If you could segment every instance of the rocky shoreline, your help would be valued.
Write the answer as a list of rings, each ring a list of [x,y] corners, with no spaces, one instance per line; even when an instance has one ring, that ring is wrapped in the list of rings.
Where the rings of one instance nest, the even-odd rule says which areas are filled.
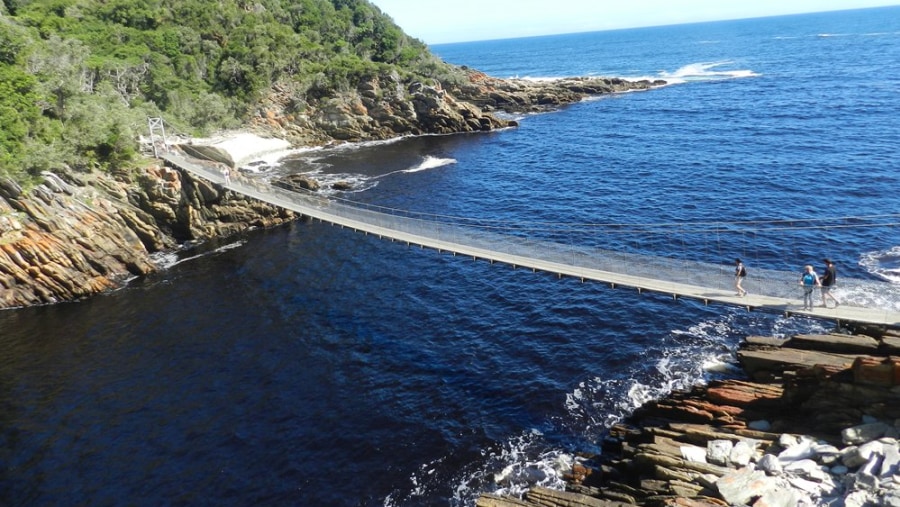
[[[624,421],[609,430],[600,455],[580,457],[566,476],[566,491],[532,488],[521,499],[487,494],[477,499],[477,507],[622,507],[627,505],[701,507],[706,506],[790,506],[900,507],[900,375],[900,331],[868,328],[855,330],[853,334],[798,335],[785,340],[767,337],[746,337],[737,356],[748,378],[716,381],[645,404]]]
[[[261,227],[273,227],[298,218],[291,212],[249,199],[175,169],[164,167],[160,160],[148,159],[140,166],[110,174],[70,168],[44,173],[41,184],[26,190],[13,180],[0,178],[0,310],[73,301],[122,287],[129,280],[158,270],[151,254],[176,250],[181,244],[201,242]],[[468,81],[450,86],[402,85],[398,76],[385,75],[360,83],[357,89],[318,102],[297,115],[293,106],[298,99],[290,90],[275,90],[248,124],[247,131],[269,140],[255,147],[263,151],[390,138],[406,135],[484,131],[515,126],[516,121],[495,116],[494,111],[522,112],[547,110],[584,99],[590,95],[649,89],[666,83],[602,78],[577,78],[538,82],[496,79],[468,69]],[[210,158],[210,163],[235,166],[260,153],[233,146],[195,150],[194,155]]]

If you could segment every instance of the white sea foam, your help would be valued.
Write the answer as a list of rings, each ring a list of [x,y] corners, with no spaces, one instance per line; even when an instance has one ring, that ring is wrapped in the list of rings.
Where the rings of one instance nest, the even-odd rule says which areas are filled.
[[[390,175],[404,173],[413,173],[441,167],[448,165],[457,163],[457,160],[452,158],[445,158],[435,157],[428,155],[421,162],[409,168],[390,172],[378,176],[379,179]]]
[[[738,319],[757,318],[736,310],[695,324],[686,329],[677,329],[645,351],[646,362],[635,366],[630,378],[608,378],[594,377],[582,382],[566,395],[565,406],[568,413],[563,424],[582,438],[579,451],[600,452],[589,447],[600,440],[604,432],[646,403],[663,397],[676,390],[683,390],[707,382],[710,377],[725,374],[734,378],[741,374],[732,349],[736,334],[747,328],[746,323],[736,323]],[[549,442],[541,431],[534,429],[511,437],[496,448],[482,449],[482,459],[455,479],[453,505],[472,505],[479,494],[489,492],[516,497],[535,486],[564,490],[564,476],[579,458]],[[825,332],[818,321],[800,321],[796,319],[759,317],[766,328],[761,334],[795,334],[799,332]],[[424,466],[411,479],[419,494],[424,494],[423,484],[428,481],[441,460]],[[400,506],[399,499],[389,498],[384,506]]]
[[[564,474],[570,471],[576,457],[558,450],[547,450],[543,435],[540,431],[533,429],[507,441],[499,452],[490,452],[486,469],[476,472],[465,479],[460,487],[456,488],[459,496],[456,500],[463,502],[478,489],[470,486],[489,480],[493,485],[493,493],[520,497],[527,489],[537,486],[555,489],[563,489],[565,485]],[[485,470],[497,470],[492,473]]]
[[[159,252],[151,254],[151,260],[156,267],[161,270],[167,269],[178,263],[178,255],[174,252]]]
[[[645,403],[661,397],[675,389],[683,389],[702,382],[706,371],[718,371],[729,368],[730,355],[721,351],[710,352],[690,346],[679,351],[661,347],[653,351],[659,358],[650,366],[653,371],[635,374],[643,377],[649,374],[649,378],[613,379],[606,380],[596,377],[583,382],[566,396],[565,405],[578,431],[582,431],[586,442],[596,441],[604,431]],[[564,477],[578,458],[560,449],[553,449],[539,430],[532,431],[515,436],[504,442],[500,450],[483,450],[484,460],[476,469],[468,471],[459,481],[456,489],[459,504],[470,504],[477,493],[488,490],[501,495],[519,496],[532,487],[539,486],[555,489],[565,489]],[[693,333],[712,334],[731,327],[711,322],[709,326],[702,325]],[[584,442],[582,450],[590,450]]]
[[[245,245],[246,241],[242,240],[226,244],[215,249],[198,254],[190,255],[183,255],[178,252],[164,252],[156,253],[151,255],[151,261],[156,265],[159,270],[166,270],[182,263],[209,255],[219,253]]]
[[[426,156],[422,162],[416,166],[406,170],[402,171],[403,172],[411,173],[441,167],[447,165],[456,163],[458,160],[451,158],[443,158],[428,156]]]
[[[250,160],[242,164],[238,169],[241,173],[257,175],[268,173],[281,167],[284,160],[296,155],[305,154],[323,149],[322,147],[304,147],[302,148],[294,148],[265,153]]]
[[[889,249],[869,252],[861,254],[859,264],[864,267],[868,272],[893,283],[900,283],[900,246],[895,246]]]
[[[758,76],[758,74],[749,69],[721,70],[715,70],[718,68],[733,63],[729,61],[722,61],[718,62],[699,62],[683,66],[672,73],[661,71],[659,78],[663,79],[672,84],[682,83],[692,81],[710,81],[717,80],[738,79]]]

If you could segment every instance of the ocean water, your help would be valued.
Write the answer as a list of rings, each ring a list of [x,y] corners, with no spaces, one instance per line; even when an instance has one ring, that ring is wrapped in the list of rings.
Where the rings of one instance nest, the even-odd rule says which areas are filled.
[[[468,506],[484,491],[518,492],[534,484],[557,486],[578,452],[595,450],[606,429],[642,402],[711,378],[738,375],[733,352],[746,334],[781,335],[831,329],[828,321],[755,313],[644,294],[408,247],[323,224],[301,220],[286,227],[250,233],[159,258],[166,269],[110,294],[77,303],[0,312],[0,505],[227,505]],[[837,261],[840,276],[900,284],[900,237],[898,233],[900,105],[900,7],[436,46],[432,50],[449,62],[474,67],[497,77],[544,78],[578,75],[665,79],[671,84],[654,90],[592,99],[550,113],[522,116],[518,128],[479,134],[425,137],[296,152],[265,167],[255,178],[307,171],[324,181],[351,181],[355,189],[334,196],[403,210],[533,225],[530,234],[556,234],[564,228],[569,241],[729,265],[738,255],[753,269],[794,270],[827,256]],[[898,305],[874,293],[872,305]]]

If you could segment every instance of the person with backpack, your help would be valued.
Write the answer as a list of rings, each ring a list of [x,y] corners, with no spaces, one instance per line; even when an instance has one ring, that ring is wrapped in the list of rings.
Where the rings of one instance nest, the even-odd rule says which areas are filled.
[[[813,310],[813,293],[814,287],[821,285],[818,277],[811,265],[806,265],[803,273],[800,278],[800,284],[803,288],[804,292],[804,310]]]
[[[740,258],[735,259],[736,268],[735,269],[735,287],[737,291],[737,296],[742,297],[746,295],[747,291],[742,288],[742,284],[743,280],[747,275],[746,270]]]

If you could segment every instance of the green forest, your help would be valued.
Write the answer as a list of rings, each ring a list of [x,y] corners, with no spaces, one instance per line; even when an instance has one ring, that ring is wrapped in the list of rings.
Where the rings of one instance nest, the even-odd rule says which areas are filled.
[[[445,80],[454,70],[431,54],[424,43],[408,36],[375,6],[365,0],[63,0],[0,0],[0,177],[5,176],[25,184],[36,181],[42,171],[69,167],[79,170],[116,170],[130,166],[139,155],[138,135],[147,133],[147,117],[162,117],[183,132],[198,135],[239,126],[274,87],[286,82],[303,100],[295,100],[297,109],[337,91],[352,89],[361,78],[390,70],[408,80]]]

